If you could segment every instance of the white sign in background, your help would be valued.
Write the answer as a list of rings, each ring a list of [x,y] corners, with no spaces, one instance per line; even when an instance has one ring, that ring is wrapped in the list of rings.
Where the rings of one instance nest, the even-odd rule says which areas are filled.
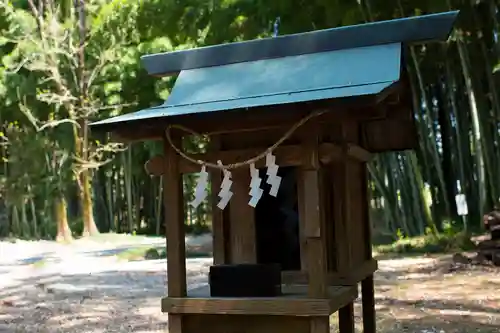
[[[468,215],[468,208],[466,198],[467,197],[463,194],[459,194],[455,196],[456,205],[457,207],[457,211],[460,216],[464,216]]]

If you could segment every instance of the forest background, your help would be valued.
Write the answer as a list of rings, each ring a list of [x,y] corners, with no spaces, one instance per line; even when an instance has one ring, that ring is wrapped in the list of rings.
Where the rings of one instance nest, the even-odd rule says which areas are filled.
[[[144,170],[144,162],[162,151],[161,142],[134,143],[126,145],[113,142],[109,136],[89,132],[90,122],[156,105],[166,98],[176,78],[157,79],[149,76],[141,66],[140,55],[271,36],[275,19],[280,16],[279,34],[285,34],[460,9],[461,13],[457,28],[447,43],[411,47],[406,66],[410,75],[420,143],[417,151],[380,154],[369,164],[372,220],[377,244],[418,236],[428,236],[439,239],[481,229],[482,213],[490,211],[500,198],[500,68],[499,17],[497,1],[473,0],[198,0],[0,0],[0,192],[0,237],[70,240],[76,236],[108,232],[163,235],[162,178],[148,176]],[[194,209],[186,204],[186,228],[191,234],[210,231],[211,205],[206,202]],[[193,196],[196,175],[191,174],[184,177],[184,195],[189,201]],[[455,196],[465,194],[469,214],[464,217],[458,216]]]

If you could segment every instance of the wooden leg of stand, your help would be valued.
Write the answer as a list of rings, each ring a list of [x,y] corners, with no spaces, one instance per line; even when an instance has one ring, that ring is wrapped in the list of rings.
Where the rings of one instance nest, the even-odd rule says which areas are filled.
[[[374,286],[374,282],[373,275],[371,275],[363,280],[361,284],[362,294],[362,303],[363,325],[363,333],[376,333],[376,320],[375,309]]]
[[[349,303],[349,304],[339,310],[338,316],[339,318],[339,332],[342,333],[355,333],[354,309],[354,307],[353,303]]]
[[[329,317],[318,317],[316,318],[312,318],[310,324],[310,333],[330,333]]]
[[[182,315],[176,314],[168,314],[168,332],[171,333],[181,333],[183,332],[182,321]]]

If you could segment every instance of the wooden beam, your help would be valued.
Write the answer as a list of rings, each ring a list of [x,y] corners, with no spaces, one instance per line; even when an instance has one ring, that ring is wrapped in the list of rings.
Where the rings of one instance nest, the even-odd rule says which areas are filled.
[[[361,122],[385,118],[386,109],[382,108],[374,108],[374,98],[368,98],[354,102],[343,99],[327,100],[311,103],[303,103],[269,106],[249,110],[234,110],[222,113],[206,113],[164,118],[142,120],[139,126],[137,123],[124,124],[126,123],[103,125],[96,130],[112,132],[114,137],[119,142],[132,142],[162,139],[167,126],[174,124],[188,127],[198,133],[209,134],[221,134],[284,127],[291,127],[309,113],[319,110],[328,110],[328,112],[320,116],[318,120],[323,123],[340,122],[346,119]]]
[[[338,315],[339,329],[339,333],[355,333],[355,323],[354,308],[354,304],[355,303],[351,302],[339,310]]]
[[[347,154],[349,158],[359,161],[364,162],[369,162],[373,158],[373,154],[361,147],[355,144],[347,144]]]
[[[164,196],[165,222],[167,241],[167,263],[168,285],[168,295],[174,297],[185,297],[187,288],[186,283],[185,248],[184,213],[182,177],[178,169],[179,163],[179,157],[165,139],[164,146],[165,161],[164,166],[163,182],[164,188]]]
[[[272,317],[277,316],[328,316],[335,312],[342,307],[356,299],[358,295],[358,288],[354,286],[332,286],[328,288],[325,297],[321,298],[311,298],[307,296],[307,286],[289,285],[283,286],[281,295],[276,297],[248,297],[244,298],[232,297],[211,297],[209,286],[204,286],[190,290],[187,297],[182,298],[170,297],[166,297],[162,299],[162,312],[185,314],[222,315],[220,319],[226,315],[240,315],[249,316],[264,315]],[[253,330],[244,330],[244,332],[257,332]],[[229,332],[240,332],[241,330]]]
[[[250,159],[262,153],[263,149],[257,149],[253,148],[252,149],[221,151],[189,155],[194,159],[215,163],[220,160],[227,164],[236,163]],[[299,145],[285,145],[277,148],[274,153],[276,157],[277,164],[281,167],[292,166],[298,166],[302,164],[301,155],[301,149]],[[326,165],[338,160],[343,160],[345,156],[342,146],[332,143],[323,143],[319,145],[319,159],[321,163]],[[366,162],[372,158],[372,154],[357,145],[349,144],[347,150],[347,157],[356,160]],[[156,156],[146,162],[145,167],[147,173],[154,176],[161,176],[163,168],[163,158],[160,156]],[[179,166],[180,173],[194,173],[200,171],[200,166],[180,157]],[[265,166],[265,159],[256,162],[256,167],[260,168]]]
[[[229,226],[230,236],[230,252],[231,262],[235,264],[248,263],[256,263],[257,259],[256,254],[255,216],[255,209],[248,205],[249,196],[250,172],[244,169],[238,169],[231,173],[233,182],[231,189],[234,194],[229,204],[229,218],[230,222]]]
[[[364,278],[361,284],[362,296],[363,333],[376,333],[376,323],[375,302],[374,279],[373,273]],[[370,197],[368,187],[368,172],[366,163],[364,163],[361,172],[361,178],[363,186],[362,197],[364,201],[362,208],[362,220],[363,236],[365,245],[364,254],[365,259],[372,260],[372,236],[369,209],[370,209],[369,204]]]
[[[224,231],[226,220],[225,222],[223,211],[217,207],[218,199],[214,194],[211,199],[212,209],[212,226],[213,250],[214,264],[217,265],[227,263],[225,240],[225,235]],[[211,192],[216,195],[220,189],[222,181],[222,174],[220,170],[212,169],[209,170],[211,182]],[[211,138],[208,150],[215,151],[219,150],[221,146],[220,137],[218,136]]]
[[[355,285],[360,282],[373,275],[373,273],[377,270],[378,266],[376,259],[371,259],[347,272],[329,272],[327,276],[327,282],[328,286],[351,285]],[[304,285],[308,284],[308,274],[303,268],[302,271],[284,271],[281,275],[283,284],[298,285]]]
[[[183,198],[182,175],[179,171],[179,157],[165,138],[164,143],[164,154],[163,171],[165,222],[167,241],[167,275],[168,295],[171,297],[185,297],[187,292],[186,275],[185,250],[184,213]],[[172,333],[183,333],[183,320],[182,315],[173,314],[169,314],[168,319],[168,331]]]
[[[362,298],[362,305],[363,327],[363,333],[376,333],[376,323],[375,302],[374,279],[373,273],[361,282]]]
[[[304,222],[299,226],[299,231],[306,240],[306,244],[308,287],[308,296],[312,298],[320,297],[325,297],[327,286],[327,262],[326,245],[325,222],[323,193],[324,187],[321,169],[319,139],[320,132],[318,122],[313,121],[302,129],[301,136],[302,140],[300,149],[296,149],[301,153],[301,163],[298,173],[297,186],[302,202],[299,203],[299,216],[304,218]]]

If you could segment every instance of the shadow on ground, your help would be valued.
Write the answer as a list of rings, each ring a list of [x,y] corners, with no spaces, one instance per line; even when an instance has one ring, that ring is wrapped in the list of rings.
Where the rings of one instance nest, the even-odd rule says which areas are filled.
[[[65,276],[56,274],[21,280],[19,285],[0,290],[0,333],[24,332],[75,332],[165,332],[167,315],[160,313],[160,300],[166,293],[166,271],[154,268],[150,270],[109,271],[91,274],[82,274]],[[196,270],[187,272],[188,284],[193,287],[206,283],[208,264],[200,262]],[[162,260],[157,263],[165,268],[166,262]]]
[[[142,263],[128,263],[127,270],[111,269],[97,273],[64,275],[54,274],[23,279],[17,286],[0,290],[0,333],[24,332],[29,333],[36,332],[109,333],[118,332],[153,333],[166,332],[167,315],[160,313],[160,300],[166,293],[166,260],[149,261],[148,268],[143,268]],[[422,267],[396,267],[389,271],[384,268],[376,275],[377,293],[376,299],[379,333],[491,333],[500,331],[500,312],[498,299],[487,299],[485,295],[498,288],[498,282],[485,276],[460,274],[447,276],[432,273],[423,264]],[[208,267],[212,262],[201,259],[193,259],[188,262],[187,279],[191,288],[206,283]],[[356,306],[358,332],[362,332],[360,303],[358,299]],[[416,274],[414,278],[407,278],[411,273]],[[483,287],[483,294],[475,293]],[[473,288],[474,294],[465,287]],[[332,333],[337,328],[333,324]]]

